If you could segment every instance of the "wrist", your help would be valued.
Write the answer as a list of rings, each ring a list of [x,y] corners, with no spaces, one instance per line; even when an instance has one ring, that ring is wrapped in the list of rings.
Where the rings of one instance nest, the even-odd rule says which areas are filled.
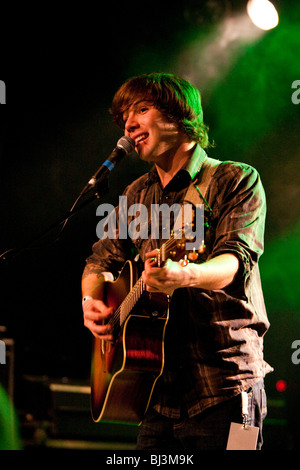
[[[92,297],[88,295],[87,295],[83,297],[82,302],[82,306],[84,305],[86,301],[90,300],[94,300],[93,297]]]
[[[203,283],[202,275],[203,277],[202,266],[194,263],[189,263],[183,268],[182,273],[182,282],[184,287],[201,287],[201,280]]]

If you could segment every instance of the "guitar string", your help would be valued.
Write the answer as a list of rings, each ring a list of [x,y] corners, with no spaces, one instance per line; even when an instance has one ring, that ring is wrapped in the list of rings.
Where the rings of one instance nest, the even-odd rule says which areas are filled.
[[[116,310],[113,316],[108,323],[113,327],[113,329],[117,326],[122,326],[128,315],[141,296],[146,287],[141,277],[140,277],[130,292]],[[173,245],[176,246],[177,244],[173,237],[166,242],[161,246],[160,252],[166,250],[164,249],[169,248]],[[120,315],[123,308],[124,320],[122,323],[120,323]]]
[[[113,330],[116,326],[120,327],[124,323],[133,307],[137,302],[146,288],[145,284],[142,280],[142,277],[140,277],[130,292],[119,306],[115,312],[113,316],[108,323],[113,326]],[[165,253],[166,249],[170,249],[172,245],[176,247],[177,244],[176,239],[177,232],[182,236],[182,229],[178,229],[172,232],[172,237],[163,244],[159,251],[165,260]],[[124,319],[121,325],[120,321],[120,315],[123,308]],[[183,226],[184,231],[186,230],[185,226],[191,225],[188,223]]]

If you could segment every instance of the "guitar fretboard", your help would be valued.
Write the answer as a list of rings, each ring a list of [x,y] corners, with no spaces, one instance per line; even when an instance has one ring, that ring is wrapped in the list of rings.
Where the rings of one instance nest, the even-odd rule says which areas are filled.
[[[141,276],[133,287],[129,294],[125,298],[119,306],[115,312],[109,323],[111,324],[114,330],[119,328],[123,325],[133,308],[141,297],[146,288]]]
[[[123,301],[116,310],[109,323],[113,328],[113,333],[120,329],[126,320],[133,308],[141,297],[143,293],[146,289],[146,287],[141,276]],[[172,250],[179,247],[181,244],[184,248],[183,239],[176,239],[173,233],[171,238],[164,243],[161,247],[157,255],[156,261],[158,266],[161,266],[167,259]]]

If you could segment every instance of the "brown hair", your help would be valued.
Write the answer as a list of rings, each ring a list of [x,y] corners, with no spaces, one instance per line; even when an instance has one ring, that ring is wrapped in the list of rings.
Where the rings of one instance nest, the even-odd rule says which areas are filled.
[[[203,115],[200,92],[189,82],[172,74],[162,73],[149,73],[129,79],[122,85],[116,93],[113,99],[111,110],[114,120],[121,128],[124,128],[123,113],[130,108],[132,104],[139,100],[149,101],[158,109],[172,122],[176,122],[180,128],[184,131],[191,141],[194,141],[200,144],[202,148],[206,148],[210,145],[208,137],[208,128],[203,121]]]

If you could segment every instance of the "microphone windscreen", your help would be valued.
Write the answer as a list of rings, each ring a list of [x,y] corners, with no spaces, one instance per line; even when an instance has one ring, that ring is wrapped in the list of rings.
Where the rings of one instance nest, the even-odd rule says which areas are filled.
[[[122,148],[126,153],[126,155],[134,151],[135,147],[135,142],[132,138],[125,136],[123,136],[118,140],[117,145],[118,148]]]

